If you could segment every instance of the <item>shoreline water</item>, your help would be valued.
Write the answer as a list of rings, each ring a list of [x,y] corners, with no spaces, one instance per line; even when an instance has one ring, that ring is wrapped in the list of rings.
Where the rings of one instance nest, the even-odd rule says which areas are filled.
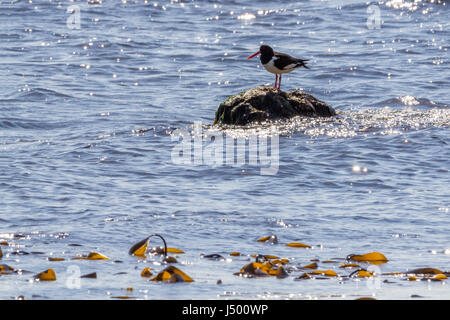
[[[383,274],[429,267],[449,272],[449,160],[450,119],[448,41],[449,4],[406,1],[373,4],[380,10],[356,0],[343,5],[329,1],[232,3],[199,1],[185,2],[170,1],[88,4],[84,1],[55,3],[46,1],[0,3],[0,81],[3,87],[0,99],[0,234],[2,255],[0,263],[29,272],[0,274],[0,299],[108,299],[125,295],[140,299],[332,299],[347,300],[370,296],[380,299],[449,299],[448,281],[409,281],[404,275],[386,275],[370,278],[347,278],[355,270],[338,268],[349,254],[383,253],[390,261],[378,266]],[[310,69],[283,76],[284,90],[301,89],[332,105],[338,113],[334,120],[297,118],[287,122],[240,128],[224,127],[223,136],[237,144],[278,136],[278,167],[275,175],[261,175],[261,162],[228,163],[212,166],[209,162],[177,164],[172,155],[179,141],[178,129],[207,148],[217,127],[211,126],[216,108],[226,97],[258,85],[272,86],[273,77],[257,61],[250,63],[244,59],[259,48],[261,40],[280,51],[310,59]],[[152,267],[154,276],[166,267],[159,256],[149,256],[148,261],[127,255],[131,245],[153,233],[162,234],[170,246],[184,251],[174,265],[195,280],[191,283],[162,284],[140,276],[144,267]],[[257,255],[274,255],[289,260],[287,278],[247,278],[234,275]],[[321,271],[334,270],[340,277],[294,281],[315,258]],[[53,267],[57,280],[49,282],[28,281],[35,275]],[[95,251],[111,259],[98,261],[71,259]],[[279,244],[257,242],[260,237],[277,234]],[[294,241],[312,246],[306,249],[284,246]],[[204,259],[207,254],[218,254],[226,260]],[[97,279],[78,277],[96,272]],[[78,4],[80,24],[77,30],[76,8]],[[201,133],[196,132],[195,124],[200,123]],[[239,251],[241,256],[228,255]]]

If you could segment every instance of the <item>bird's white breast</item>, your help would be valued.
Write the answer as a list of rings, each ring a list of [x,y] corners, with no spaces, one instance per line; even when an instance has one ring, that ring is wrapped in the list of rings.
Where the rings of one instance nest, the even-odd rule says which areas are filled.
[[[271,73],[277,74],[281,74],[288,73],[295,69],[295,64],[292,64],[285,67],[285,69],[281,69],[277,68],[274,64],[274,62],[277,58],[274,56],[269,62],[263,65],[266,70]]]

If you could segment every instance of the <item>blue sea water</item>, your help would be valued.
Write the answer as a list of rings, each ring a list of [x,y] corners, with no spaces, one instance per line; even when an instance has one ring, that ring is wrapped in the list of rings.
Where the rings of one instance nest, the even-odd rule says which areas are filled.
[[[450,272],[450,147],[450,66],[448,56],[450,36],[449,2],[400,0],[382,1],[337,0],[281,1],[97,1],[2,1],[0,8],[0,241],[6,241],[0,261],[24,272],[0,275],[0,299],[109,299],[124,295],[139,299],[353,299],[369,295],[378,299],[450,299],[449,281],[406,281],[407,277],[380,274],[430,267]],[[258,85],[273,85],[274,77],[265,71],[257,59],[244,60],[264,43],[299,58],[309,59],[309,67],[283,76],[282,90],[302,89],[333,106],[339,112],[333,119],[301,118],[287,122],[246,128],[219,128],[212,125],[216,108],[226,97]],[[246,160],[243,166],[230,163],[211,165],[202,161],[179,164],[174,157],[174,148],[180,145],[180,132],[187,132],[206,146],[205,137],[219,130],[227,138],[254,139],[268,136],[278,143],[277,170],[268,175],[260,174],[263,165]],[[162,234],[170,247],[181,249],[176,266],[196,280],[192,283],[169,284],[149,281],[139,275],[143,267],[151,267],[155,274],[166,266],[158,255],[142,259],[128,255],[129,247],[151,234]],[[289,278],[245,278],[233,275],[253,259],[252,254],[270,254],[289,259]],[[347,255],[372,252],[382,252],[389,260],[369,279],[347,277],[353,270],[338,268]],[[319,259],[319,270],[334,269],[340,277],[295,281],[312,259]],[[58,279],[54,282],[32,282],[33,275],[52,267]],[[95,250],[112,259],[103,261],[70,260]],[[276,234],[280,243],[272,245],[256,241],[259,237]],[[212,262],[201,255],[218,253],[226,259]],[[309,243],[310,249],[286,247],[289,242]],[[98,279],[79,279],[77,275],[97,272]],[[58,262],[49,262],[48,257],[65,258]],[[151,245],[163,244],[156,238],[151,238]],[[228,256],[237,250],[242,256]]]

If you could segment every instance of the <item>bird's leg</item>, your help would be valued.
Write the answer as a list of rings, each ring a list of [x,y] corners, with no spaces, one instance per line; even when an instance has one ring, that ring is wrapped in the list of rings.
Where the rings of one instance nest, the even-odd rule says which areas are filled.
[[[274,87],[276,90],[277,86],[278,74],[275,74],[276,77]]]
[[[278,86],[278,90],[280,90],[281,80],[281,76],[282,76],[280,73],[279,77]]]

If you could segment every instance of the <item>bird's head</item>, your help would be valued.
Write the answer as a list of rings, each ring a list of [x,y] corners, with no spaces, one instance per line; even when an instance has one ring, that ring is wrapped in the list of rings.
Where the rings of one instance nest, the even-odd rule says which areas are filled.
[[[274,55],[274,51],[273,50],[270,46],[266,45],[261,45],[259,50],[262,55],[272,56]]]
[[[262,54],[264,56],[272,56],[274,55],[274,51],[273,50],[270,46],[266,45],[261,45],[260,48],[260,50],[248,57],[247,56],[247,60],[248,60],[254,57],[259,54]]]

